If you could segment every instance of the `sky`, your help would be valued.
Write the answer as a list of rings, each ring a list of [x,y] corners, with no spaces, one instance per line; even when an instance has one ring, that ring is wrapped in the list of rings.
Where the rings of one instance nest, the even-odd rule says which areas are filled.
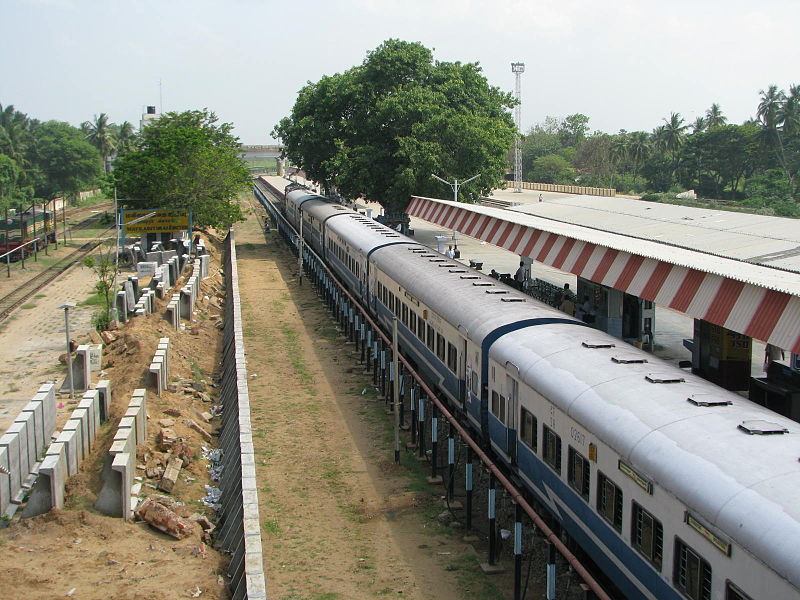
[[[473,0],[297,0],[286,2],[267,0],[0,0],[3,30],[0,42],[0,106],[10,105],[39,120],[60,119],[77,125],[104,111],[113,122],[131,121],[137,128],[145,105],[155,105],[160,112],[207,108],[235,126],[235,133],[245,145],[273,143],[270,131],[281,118],[289,114],[298,92],[306,83],[362,63],[368,52],[390,38],[417,41],[432,49],[437,61],[479,62],[490,85],[512,92],[516,87],[511,62],[526,64],[521,87],[523,132],[549,115],[559,118],[578,112],[589,116],[589,129],[614,133],[621,129],[650,131],[675,111],[691,122],[715,102],[733,124],[754,116],[761,90],[774,83],[787,91],[790,84],[800,84],[799,0]]]

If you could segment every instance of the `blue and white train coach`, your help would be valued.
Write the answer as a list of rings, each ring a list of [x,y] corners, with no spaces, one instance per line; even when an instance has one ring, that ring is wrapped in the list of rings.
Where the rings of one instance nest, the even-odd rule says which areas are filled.
[[[800,425],[623,343],[350,210],[302,190],[288,193],[286,215],[291,217],[293,205],[303,204],[304,236],[386,327],[397,316],[401,349],[457,411],[461,411],[474,429],[563,525],[628,598],[689,598],[694,600],[799,599],[800,590]]]

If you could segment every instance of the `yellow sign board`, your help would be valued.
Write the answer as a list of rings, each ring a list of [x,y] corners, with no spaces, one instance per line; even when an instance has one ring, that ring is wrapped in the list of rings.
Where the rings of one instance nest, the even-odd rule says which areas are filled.
[[[126,234],[135,234],[169,232],[174,232],[189,229],[189,210],[154,209],[152,210],[123,210],[123,227]]]

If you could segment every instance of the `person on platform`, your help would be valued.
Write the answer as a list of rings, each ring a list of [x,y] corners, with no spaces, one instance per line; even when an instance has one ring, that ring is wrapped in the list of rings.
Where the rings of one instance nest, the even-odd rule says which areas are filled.
[[[561,311],[571,316],[573,316],[575,312],[575,304],[573,300],[573,296],[569,288],[569,283],[565,283],[563,289],[560,294],[560,297],[558,306]]]
[[[524,262],[521,261],[519,264],[519,267],[515,273],[514,280],[518,289],[522,290],[524,283],[526,279],[526,272]]]
[[[783,349],[780,348],[769,343],[766,343],[765,349],[764,372],[766,373],[771,363],[776,360],[785,360],[785,355]]]
[[[445,252],[445,256],[450,259],[454,259],[455,255],[452,245],[448,247],[448,248]]]

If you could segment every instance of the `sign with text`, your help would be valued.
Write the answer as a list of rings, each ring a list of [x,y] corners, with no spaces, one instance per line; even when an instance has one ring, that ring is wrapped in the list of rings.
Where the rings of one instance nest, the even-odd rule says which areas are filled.
[[[169,232],[174,232],[189,229],[190,216],[188,210],[182,209],[154,209],[150,210],[123,210],[122,224],[126,234],[135,234]]]

